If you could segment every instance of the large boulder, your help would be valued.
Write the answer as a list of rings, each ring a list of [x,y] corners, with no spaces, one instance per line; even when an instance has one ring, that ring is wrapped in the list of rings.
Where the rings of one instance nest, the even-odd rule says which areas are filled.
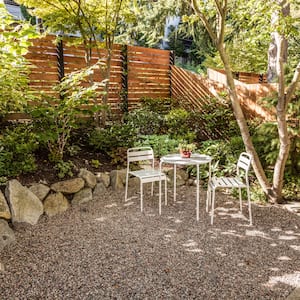
[[[96,178],[97,176],[97,181],[99,182],[103,182],[103,184],[104,184],[106,188],[110,186],[110,173],[108,172],[99,172],[98,174],[97,172]]]
[[[97,183],[93,191],[93,199],[97,199],[101,198],[101,197],[107,190],[106,186],[105,185],[103,182],[98,182],[100,183]]]
[[[50,189],[47,185],[40,183],[34,183],[29,187],[30,191],[32,191],[42,202],[45,199],[48,194],[50,190]]]
[[[81,178],[73,178],[75,179],[71,179],[55,183],[51,185],[51,189],[56,192],[59,192],[67,194],[71,194],[76,193],[84,187],[85,183],[85,181]]]
[[[85,203],[92,200],[93,199],[92,190],[91,188],[85,188],[74,194],[74,196],[71,203],[72,205],[76,205],[80,204]]]
[[[27,188],[21,185],[20,182],[15,179],[9,181],[6,187],[5,194],[10,207],[12,218],[12,222],[24,222],[29,224],[34,225],[38,222],[39,218],[43,213],[43,205],[39,198],[32,192]]]
[[[124,189],[124,186],[126,182],[126,169],[122,169],[124,170],[115,170],[111,171],[110,176],[110,180],[112,189],[115,190],[120,190]]]
[[[3,248],[14,242],[15,242],[15,236],[14,232],[9,226],[6,220],[0,219],[0,252],[1,252]]]
[[[44,209],[46,214],[50,217],[63,212],[67,210],[70,206],[69,202],[68,201],[64,196],[62,193],[58,192],[58,193],[51,194],[45,199],[44,204]]]
[[[0,190],[0,218],[7,219],[7,220],[11,219],[11,214],[9,208],[9,207],[5,198],[2,192]]]
[[[78,176],[83,179],[84,179],[86,187],[91,188],[93,189],[96,185],[97,181],[97,177],[91,172],[86,169],[80,169],[79,175]]]

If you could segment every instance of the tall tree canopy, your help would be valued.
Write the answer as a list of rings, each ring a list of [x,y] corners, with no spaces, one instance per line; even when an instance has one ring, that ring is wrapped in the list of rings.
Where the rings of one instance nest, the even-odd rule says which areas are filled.
[[[258,9],[259,13],[250,16],[259,23],[261,19],[267,18],[271,24],[271,14],[276,14],[276,21],[272,21],[273,32],[276,32],[276,45],[278,52],[276,58],[276,73],[278,80],[276,113],[279,141],[280,144],[277,159],[274,168],[273,178],[272,182],[269,181],[263,169],[259,158],[253,144],[245,118],[238,99],[230,62],[230,53],[226,46],[226,39],[229,27],[231,26],[232,22],[228,16],[232,12],[239,11],[244,1],[234,1],[220,0],[203,1],[191,0],[190,3],[194,10],[195,14],[195,21],[199,20],[203,23],[216,46],[225,69],[227,78],[227,85],[234,113],[247,151],[253,155],[253,167],[257,178],[265,193],[271,201],[280,202],[282,198],[283,178],[285,166],[289,152],[290,146],[290,139],[287,127],[287,108],[299,84],[300,76],[300,59],[298,56],[298,62],[291,82],[286,86],[285,73],[285,63],[287,60],[285,48],[286,40],[294,33],[293,29],[297,26],[296,20],[282,13],[283,9],[291,4],[297,4],[292,1],[262,1],[253,0],[247,1],[248,13],[250,8]],[[212,14],[215,16],[212,22],[208,21]]]
[[[85,47],[85,57],[87,66],[91,66],[91,61],[92,49],[96,49],[98,53],[98,66],[102,72],[102,76],[104,79],[105,92],[102,98],[102,104],[107,105],[108,90],[111,66],[113,46],[116,36],[120,36],[124,29],[124,24],[130,24],[135,17],[131,9],[131,0],[125,0],[55,0],[51,1],[45,0],[38,1],[32,0],[17,0],[17,2],[26,6],[33,15],[43,20],[44,27],[50,32],[58,34],[63,38],[67,38],[71,35],[76,35],[78,39],[72,39],[73,43],[83,44]],[[106,110],[103,110],[101,123],[105,124],[106,120]],[[99,49],[106,49],[106,56],[101,55]],[[99,115],[95,116],[97,124],[100,122]],[[90,83],[93,84],[93,78],[90,76]]]

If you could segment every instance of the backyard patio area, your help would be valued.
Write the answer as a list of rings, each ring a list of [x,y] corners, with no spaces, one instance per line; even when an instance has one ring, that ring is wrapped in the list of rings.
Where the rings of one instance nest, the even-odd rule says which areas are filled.
[[[195,187],[184,186],[178,189],[177,203],[173,202],[170,189],[168,207],[163,206],[162,215],[158,215],[158,198],[147,195],[144,202],[144,213],[140,212],[138,193],[128,202],[124,203],[124,192],[108,190],[101,198],[72,208],[63,214],[48,218],[44,215],[36,226],[18,224],[15,228],[17,243],[6,248],[0,258],[5,270],[0,273],[0,299],[285,299],[300,283],[300,217],[278,206],[263,205],[253,205],[253,214],[254,226],[248,226],[248,220],[238,214],[238,201],[225,194],[217,193],[217,207],[214,226],[210,225],[209,215],[205,211],[205,192],[200,193],[200,222],[195,221]],[[244,214],[247,216],[246,202]]]

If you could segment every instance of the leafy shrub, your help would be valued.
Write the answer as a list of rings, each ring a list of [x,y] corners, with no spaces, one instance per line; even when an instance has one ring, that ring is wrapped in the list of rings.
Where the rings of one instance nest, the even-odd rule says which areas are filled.
[[[168,132],[172,138],[185,140],[190,143],[194,141],[195,139],[195,134],[190,127],[188,123],[188,121],[190,114],[188,111],[182,108],[175,108],[177,109],[173,109],[165,116],[166,122],[166,124],[168,128]]]
[[[34,153],[39,146],[36,135],[32,131],[32,125],[20,124],[22,125],[17,125],[12,128],[8,128],[4,130],[3,134],[0,140],[0,176],[17,176],[23,173],[28,173],[33,172],[36,168]]]
[[[165,132],[166,130],[165,122],[164,117],[163,115],[157,112],[153,111],[148,108],[140,108],[129,112],[125,119],[125,122],[129,124],[133,127],[137,128],[138,133],[142,135],[153,134],[160,134]]]
[[[58,178],[62,179],[63,178],[68,175],[68,176],[72,177],[73,176],[73,172],[74,164],[70,161],[64,161],[63,160],[56,162],[55,167],[56,171],[57,169],[57,174]]]
[[[179,101],[175,99],[171,98],[149,98],[145,97],[141,99],[141,107],[149,110],[150,111],[155,112],[159,114],[164,115],[168,114],[172,109],[180,107],[179,106]]]
[[[230,137],[235,136],[239,134],[239,129],[236,121],[229,101],[227,100],[221,101],[215,98],[210,98],[208,104],[204,105],[202,109],[202,113],[200,116],[201,121],[202,129],[205,133],[206,137],[212,139],[227,139]]]
[[[140,136],[139,141],[135,143],[135,146],[150,146],[152,147],[155,154],[155,155],[159,157],[173,152],[178,152],[178,146],[180,142],[180,140],[170,138],[169,135],[146,135],[144,136]]]
[[[19,21],[15,19],[8,13],[3,1],[0,4],[1,29],[0,34],[0,83],[0,116],[2,116],[13,111],[22,111],[28,101],[33,98],[29,90],[28,81],[29,81],[28,76],[29,72],[28,63],[24,56],[27,52],[28,48],[31,44],[30,39],[36,38],[38,35],[34,27],[27,22]]]
[[[97,128],[91,132],[89,140],[89,144],[96,150],[109,155],[114,163],[121,163],[123,164],[126,160],[126,155],[127,148],[132,147],[137,139],[137,129],[130,124],[116,123],[111,126],[107,128]]]
[[[39,136],[40,142],[48,148],[50,161],[59,162],[64,159],[65,150],[68,146],[72,131],[78,128],[78,119],[83,113],[92,114],[96,110],[102,107],[93,106],[93,110],[83,110],[83,105],[86,104],[97,95],[97,89],[100,85],[95,82],[92,86],[84,87],[80,85],[93,71],[93,67],[91,67],[78,72],[74,72],[65,77],[54,89],[63,97],[60,100],[52,97],[45,97],[34,107],[28,109],[33,119],[35,125],[35,129]]]

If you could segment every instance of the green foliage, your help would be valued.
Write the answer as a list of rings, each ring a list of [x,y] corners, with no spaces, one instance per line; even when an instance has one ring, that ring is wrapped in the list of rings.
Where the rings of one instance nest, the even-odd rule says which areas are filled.
[[[180,105],[179,100],[172,98],[152,98],[145,97],[141,98],[141,107],[160,114],[165,115],[169,113],[172,109],[180,107]]]
[[[28,82],[28,76],[29,72],[28,63],[24,57],[27,52],[28,47],[31,45],[30,40],[32,38],[36,38],[37,34],[34,28],[29,24],[14,20],[11,15],[9,15],[2,1],[0,4],[0,16],[1,20],[0,31],[0,108],[0,116],[4,116],[8,113],[15,111],[22,111],[28,100],[32,99],[32,95],[29,93]]]
[[[101,164],[99,160],[95,159],[92,159],[90,163],[91,163],[91,165],[95,168],[99,168]]]
[[[239,131],[229,100],[225,100],[221,101],[215,98],[210,98],[207,105],[206,103],[203,107],[203,113],[199,116],[202,121],[203,130],[208,137],[216,139],[223,138],[227,139],[231,136],[233,136],[239,133]]]
[[[126,153],[125,149],[132,147],[137,138],[137,129],[130,124],[116,123],[106,128],[97,128],[91,132],[89,140],[89,144],[96,150],[109,155],[114,163],[123,163],[126,159]]]
[[[148,134],[158,134],[164,132],[165,126],[166,128],[165,123],[164,116],[161,114],[146,107],[134,110],[128,113],[128,114],[125,119],[126,124],[131,124],[132,128],[137,128],[138,133],[143,135]]]
[[[190,113],[186,110],[182,108],[176,108],[174,109],[173,109],[165,116],[166,124],[168,128],[168,132],[172,138],[181,140],[185,140],[189,142],[193,142],[195,138],[195,136],[194,132],[192,132],[190,127],[187,121],[189,117]]]
[[[61,179],[66,177],[67,176],[72,177],[73,175],[73,171],[74,165],[71,161],[67,161],[59,160],[61,161],[56,161],[55,166],[56,171],[57,169],[57,177]]]
[[[23,173],[28,173],[33,172],[36,168],[36,166],[34,154],[35,150],[39,147],[36,135],[33,133],[31,125],[23,124],[25,125],[19,125],[12,128],[8,128],[3,131],[3,134],[0,139],[0,176],[10,177],[11,176],[17,176]]]
[[[178,145],[180,142],[179,140],[171,138],[170,137],[169,135],[147,135],[143,136],[140,136],[139,141],[135,142],[135,146],[150,146],[152,147],[155,154],[155,155],[159,157],[170,153],[178,152]]]
[[[31,106],[27,109],[32,116],[36,131],[39,137],[40,143],[48,148],[50,161],[59,162],[63,160],[65,151],[70,139],[72,131],[78,128],[78,118],[84,114],[91,114],[102,107],[98,106],[93,106],[92,109],[86,110],[83,109],[83,104],[87,105],[90,99],[94,99],[97,95],[97,89],[100,85],[96,83],[87,87],[82,86],[81,84],[90,73],[93,72],[94,66],[91,67],[79,72],[74,72],[65,77],[62,82],[55,87],[55,90],[61,95],[61,99],[43,96],[42,101],[35,106]]]

